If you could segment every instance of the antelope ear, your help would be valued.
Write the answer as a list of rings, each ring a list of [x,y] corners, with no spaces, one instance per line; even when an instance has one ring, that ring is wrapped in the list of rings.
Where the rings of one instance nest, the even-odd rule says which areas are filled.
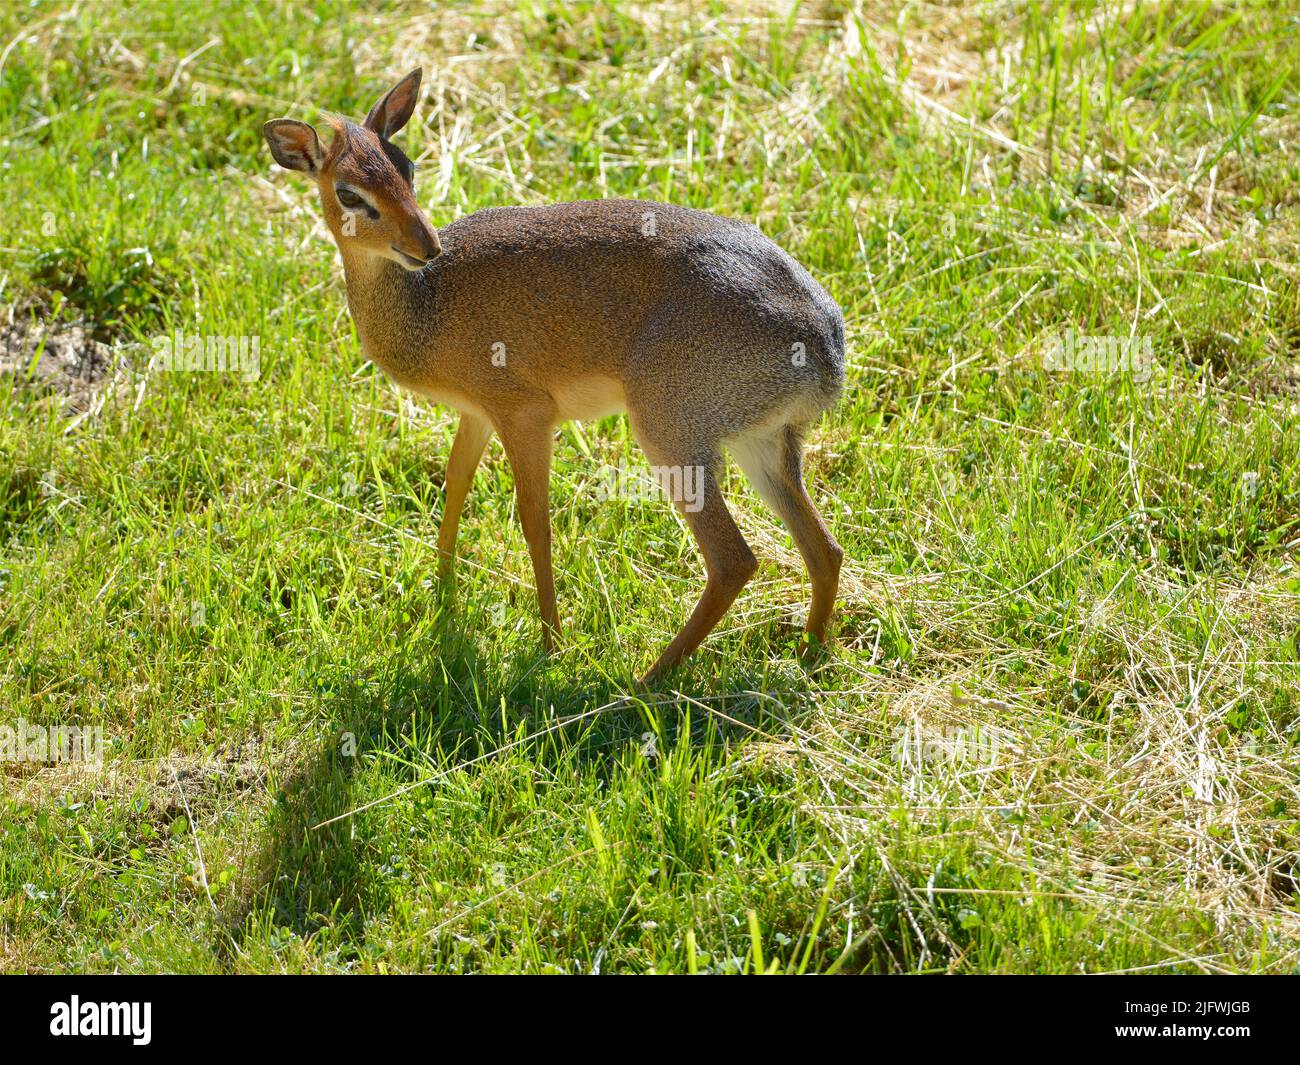
[[[314,173],[319,170],[325,158],[316,132],[311,125],[291,119],[278,119],[266,123],[262,130],[277,163],[286,169]]]
[[[402,129],[408,122],[418,101],[423,68],[416,68],[391,89],[370,111],[364,122],[365,127],[376,133],[381,140],[387,140]]]

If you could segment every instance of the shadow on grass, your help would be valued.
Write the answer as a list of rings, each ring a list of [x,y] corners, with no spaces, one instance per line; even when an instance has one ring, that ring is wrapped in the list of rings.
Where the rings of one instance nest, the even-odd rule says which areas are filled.
[[[348,677],[324,696],[320,717],[330,723],[330,738],[298,761],[279,786],[263,839],[251,866],[253,885],[223,916],[225,934],[216,954],[229,966],[247,941],[274,941],[285,929],[304,939],[328,928],[344,964],[364,945],[366,917],[385,912],[391,903],[365,828],[368,815],[354,782],[361,758],[411,747],[428,752],[430,761],[418,766],[394,761],[403,788],[428,787],[448,771],[490,759],[506,745],[529,745],[545,759],[549,743],[603,777],[611,775],[626,744],[654,737],[661,746],[723,741],[723,747],[746,740],[757,732],[781,732],[799,715],[812,686],[805,672],[794,691],[761,695],[762,676],[729,672],[726,685],[695,682],[695,673],[684,671],[664,691],[626,691],[605,678],[558,679],[538,655],[523,656],[506,672],[479,652],[473,635],[442,625],[395,652],[381,675]]]

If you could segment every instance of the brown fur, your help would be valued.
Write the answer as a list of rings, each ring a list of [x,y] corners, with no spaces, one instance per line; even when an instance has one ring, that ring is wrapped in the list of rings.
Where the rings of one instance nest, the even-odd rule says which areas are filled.
[[[310,126],[285,120],[268,123],[266,134],[278,161],[316,176],[325,217],[342,253],[350,307],[365,354],[397,382],[463,412],[448,467],[445,510],[438,541],[445,573],[452,559],[461,507],[485,446],[494,431],[500,435],[515,475],[520,516],[533,563],[548,646],[560,627],[551,568],[548,488],[552,434],[556,421],[626,411],[652,465],[705,468],[703,507],[695,512],[676,501],[700,545],[709,576],[700,603],[645,679],[656,677],[690,653],[721,618],[757,565],[722,498],[717,478],[725,445],[791,532],[808,567],[814,590],[807,631],[821,642],[836,593],[842,553],[803,488],[801,432],[842,392],[844,377],[843,317],[837,305],[796,261],[749,224],[667,204],[620,199],[483,210],[434,232],[415,203],[406,157],[387,139],[407,121],[419,91],[418,70],[377,103],[363,127],[336,121],[334,142],[325,153]],[[379,216],[354,211],[350,236],[336,192],[339,186],[364,193]]]

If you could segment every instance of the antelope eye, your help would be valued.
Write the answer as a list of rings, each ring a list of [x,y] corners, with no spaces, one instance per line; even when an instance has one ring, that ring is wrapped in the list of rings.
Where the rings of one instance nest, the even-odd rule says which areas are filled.
[[[340,188],[335,191],[340,204],[346,208],[359,208],[364,202],[361,198],[351,191],[344,188]]]

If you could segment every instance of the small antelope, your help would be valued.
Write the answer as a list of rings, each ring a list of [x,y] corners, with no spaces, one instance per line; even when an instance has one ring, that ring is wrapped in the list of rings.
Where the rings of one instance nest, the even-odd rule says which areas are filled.
[[[330,117],[334,140],[326,150],[311,125],[286,118],[268,122],[263,131],[277,163],[316,178],[323,214],[342,255],[348,302],[365,355],[401,386],[459,410],[460,418],[445,476],[445,505],[437,539],[440,577],[450,576],[461,510],[485,447],[494,432],[500,436],[514,476],[519,516],[531,558],[547,651],[561,631],[552,572],[549,485],[554,426],[561,420],[596,418],[624,410],[650,463],[680,485],[686,470],[698,491],[674,501],[699,544],[708,574],[704,591],[689,618],[641,681],[649,684],[693,652],[720,620],[757,567],[756,558],[728,512],[719,484],[724,445],[791,532],[809,572],[812,589],[805,650],[823,640],[836,595],[843,553],[808,496],[802,477],[802,437],[807,427],[839,398],[845,377],[843,319],[840,309],[803,267],[750,224],[656,201],[606,200],[481,210],[436,231],[420,210],[413,193],[414,165],[390,139],[408,123],[418,99],[422,72],[417,68],[374,105],[362,125]]]

